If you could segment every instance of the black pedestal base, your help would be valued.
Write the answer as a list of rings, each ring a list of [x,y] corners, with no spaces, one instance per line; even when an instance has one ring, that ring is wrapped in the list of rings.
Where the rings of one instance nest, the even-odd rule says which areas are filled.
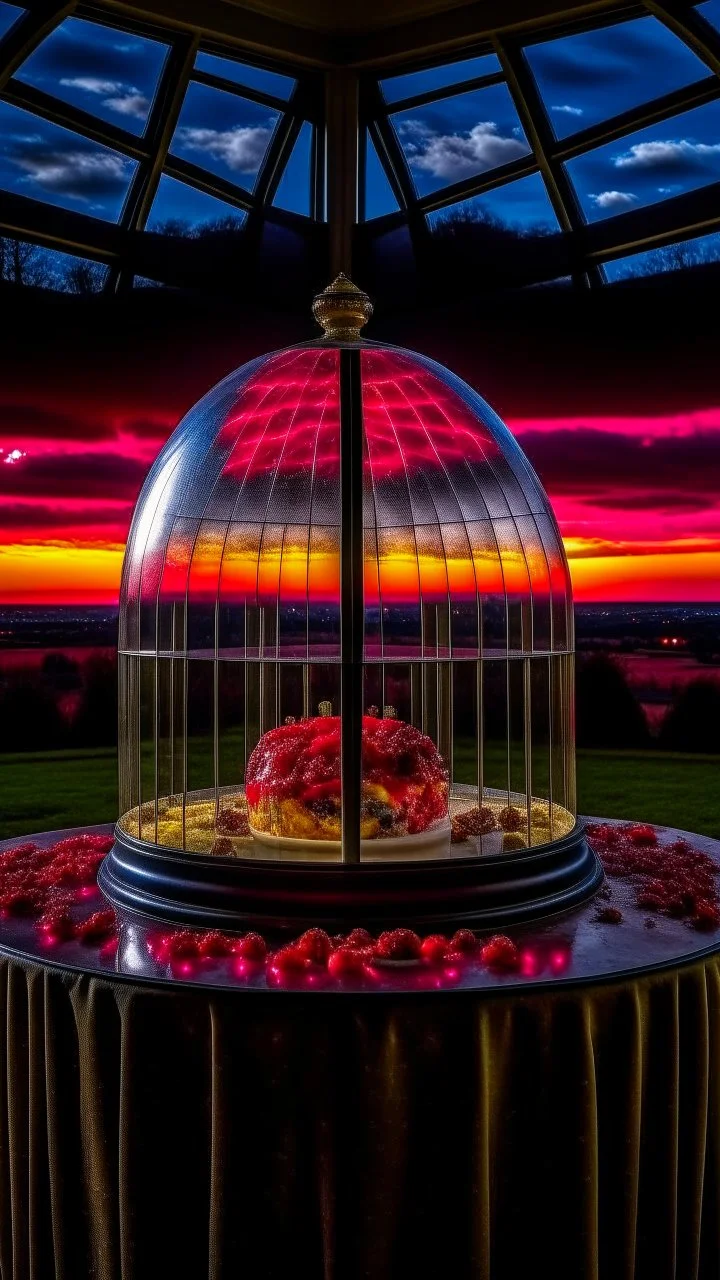
[[[502,855],[399,863],[317,864],[185,854],[142,843],[116,828],[115,844],[100,868],[99,886],[113,905],[165,920],[201,927],[225,929],[270,928],[298,930],[316,924],[333,930],[362,924],[375,929],[407,925],[424,929],[462,923],[483,929],[551,915],[582,903],[597,891],[604,876],[599,861],[587,843],[580,823],[569,835],[551,845]]]

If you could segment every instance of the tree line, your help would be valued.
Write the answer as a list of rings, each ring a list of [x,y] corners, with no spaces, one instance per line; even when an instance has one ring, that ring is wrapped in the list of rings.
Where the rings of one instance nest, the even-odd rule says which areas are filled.
[[[39,669],[3,669],[0,654],[0,752],[17,752],[86,747],[111,747],[117,744],[117,664],[114,654],[92,654],[80,663],[61,653],[48,653]],[[656,735],[651,734],[644,711],[618,662],[603,653],[579,658],[576,685],[576,723],[578,747],[615,749],[652,749],[720,754],[720,681],[711,676],[697,678],[676,691]],[[203,689],[193,687],[204,673],[194,671],[188,697],[188,732],[209,732],[211,727],[211,704]],[[242,712],[232,699],[224,699],[224,720]],[[487,734],[501,737],[505,729],[499,724],[485,726]]]

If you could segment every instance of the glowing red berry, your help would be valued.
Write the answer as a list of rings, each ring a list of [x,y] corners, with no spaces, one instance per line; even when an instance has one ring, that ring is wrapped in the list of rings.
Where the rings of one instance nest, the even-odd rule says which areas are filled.
[[[403,928],[399,928],[394,930],[383,932],[375,945],[374,953],[377,959],[392,960],[415,960],[420,957],[421,949],[421,941],[419,937],[414,931]]]
[[[232,949],[234,954],[251,961],[260,962],[265,960],[267,953],[267,945],[263,937],[259,934],[255,932],[250,932],[243,937],[234,941]]]
[[[322,928],[311,928],[304,933],[294,945],[300,953],[315,964],[326,965],[332,948],[330,936]]]
[[[507,935],[494,935],[481,947],[481,960],[489,969],[503,971],[513,971],[519,967],[521,960],[520,953],[515,943]]]
[[[450,941],[449,950],[453,953],[464,953],[469,954],[474,952],[477,948],[478,942],[474,933],[468,929],[459,929],[453,935]]]
[[[449,946],[447,938],[439,934],[427,935],[422,941],[421,950],[422,958],[431,963],[438,963],[444,960],[448,954]]]
[[[347,944],[343,944],[332,952],[328,960],[328,971],[331,977],[338,980],[349,978],[362,978],[365,973],[365,966],[369,957],[367,949],[352,946]]]

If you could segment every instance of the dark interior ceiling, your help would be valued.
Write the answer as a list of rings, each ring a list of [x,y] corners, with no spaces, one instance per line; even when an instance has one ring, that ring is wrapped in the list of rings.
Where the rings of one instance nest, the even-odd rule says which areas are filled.
[[[319,66],[345,65],[363,67],[414,59],[480,40],[496,30],[521,30],[539,23],[571,21],[580,17],[599,17],[618,8],[617,0],[598,0],[594,3],[561,4],[556,0],[420,0],[362,0],[362,4],[338,0],[149,0],[142,4],[129,4],[119,0],[108,0],[104,6],[115,13],[203,31],[205,35],[232,42],[263,53]]]

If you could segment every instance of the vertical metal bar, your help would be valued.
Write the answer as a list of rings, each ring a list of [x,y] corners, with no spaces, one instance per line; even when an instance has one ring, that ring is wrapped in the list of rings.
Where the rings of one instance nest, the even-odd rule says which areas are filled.
[[[303,664],[302,673],[302,686],[303,708],[302,713],[304,719],[308,718],[310,713],[309,708],[310,686],[310,668],[307,662]]]
[[[186,847],[186,817],[188,782],[188,659],[186,653],[182,660],[183,676],[182,709],[182,733],[183,753],[182,782],[183,786],[182,795],[182,837],[183,851]],[[184,642],[187,644],[187,628]]]
[[[341,757],[342,858],[345,863],[358,863],[360,859],[360,817],[362,774],[362,669],[364,626],[363,559],[363,487],[362,483],[363,441],[360,352],[358,348],[347,348],[340,351],[340,464],[341,520]]]
[[[549,818],[550,826],[550,839],[554,839],[553,792],[553,769],[554,765],[553,748],[553,695],[554,673],[554,657],[549,654],[548,659],[548,761],[548,778],[549,782],[548,789]]]
[[[154,710],[153,723],[154,745],[154,779],[155,843],[158,841],[159,793],[159,720],[160,714],[159,691],[159,664],[160,660],[156,651],[154,658]]]
[[[524,753],[525,775],[527,836],[528,848],[531,843],[531,819],[530,815],[532,792],[532,724],[531,701],[531,658],[526,656],[523,660],[523,705]]]
[[[327,208],[330,239],[330,264],[332,276],[341,271],[351,274],[352,266],[352,245],[353,229],[357,221],[358,189],[358,137],[359,95],[357,74],[344,67],[328,71],[326,75],[327,169]]]

